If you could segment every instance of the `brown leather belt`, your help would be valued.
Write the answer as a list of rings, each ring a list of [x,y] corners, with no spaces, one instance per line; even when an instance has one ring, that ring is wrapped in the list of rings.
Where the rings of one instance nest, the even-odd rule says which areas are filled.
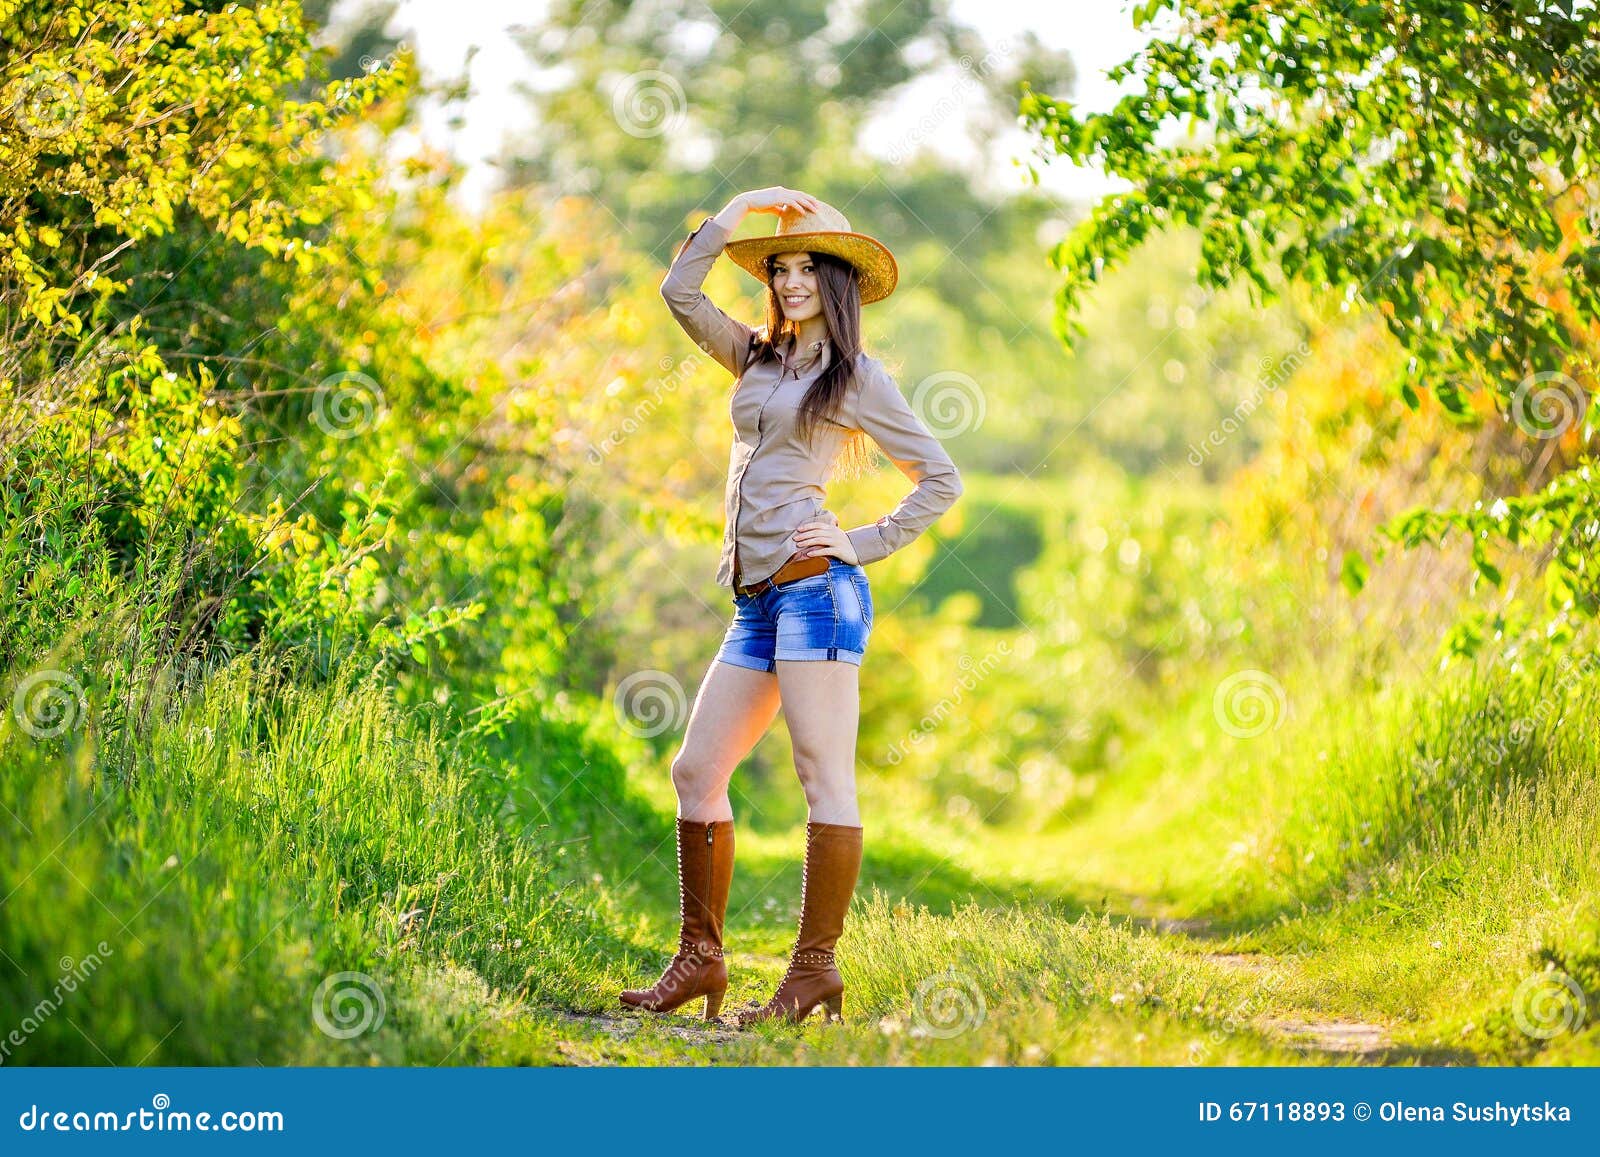
[[[739,572],[737,555],[735,559],[734,591],[742,595],[755,595],[797,579],[827,572],[830,566],[829,556],[817,555],[802,559],[796,551],[773,575],[754,584],[742,585],[738,582]]]

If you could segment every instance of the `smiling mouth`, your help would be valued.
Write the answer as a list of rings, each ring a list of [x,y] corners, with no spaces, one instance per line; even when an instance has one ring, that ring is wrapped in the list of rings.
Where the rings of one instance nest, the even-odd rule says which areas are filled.
[[[786,304],[793,305],[802,304],[809,299],[809,294],[801,297],[795,298],[785,297],[783,299]]]

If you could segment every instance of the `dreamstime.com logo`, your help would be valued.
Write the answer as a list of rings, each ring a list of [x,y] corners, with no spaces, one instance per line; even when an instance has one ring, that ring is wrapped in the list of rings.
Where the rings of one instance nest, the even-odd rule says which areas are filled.
[[[342,440],[356,437],[375,426],[387,412],[387,404],[382,390],[372,377],[359,371],[345,371],[328,376],[319,383],[313,398],[312,418],[315,424],[329,436]]]
[[[317,1027],[328,1036],[337,1039],[349,1039],[378,1029],[383,1023],[386,1013],[386,1001],[381,987],[373,977],[365,973],[348,971],[332,974],[324,979],[315,991],[312,1002],[312,1018]]]
[[[70,74],[61,69],[39,69],[24,77],[13,86],[3,109],[23,132],[37,139],[52,140],[65,134],[78,119],[83,105],[82,88]]]
[[[648,396],[635,405],[631,413],[622,419],[621,423],[588,449],[588,458],[591,464],[599,465],[630,436],[638,430],[646,427],[655,411],[662,404],[663,396],[675,393],[682,383],[697,372],[702,363],[698,357],[692,355],[680,362],[670,357],[662,357],[658,364],[664,376],[653,380],[648,391]]]
[[[986,1019],[987,1008],[982,990],[973,978],[951,968],[923,979],[913,994],[911,1035],[951,1038],[979,1027]]]
[[[911,406],[935,437],[943,439],[974,431],[982,425],[986,414],[986,397],[979,383],[971,377],[958,371],[939,371],[919,381],[912,391]]]
[[[682,126],[687,116],[687,97],[681,84],[674,76],[659,70],[643,70],[628,74],[612,92],[612,111],[617,124],[630,135],[641,138],[655,137]]]
[[[916,124],[888,149],[885,155],[890,166],[899,166],[910,160],[916,149],[926,142],[936,138],[945,124],[960,113],[973,99],[981,97],[986,81],[1016,51],[1012,38],[1002,38],[981,59],[975,60],[970,53],[961,54],[956,63],[961,71],[954,83],[934,101],[923,104],[923,111]]]
[[[1522,156],[1532,161],[1550,146],[1552,133],[1564,127],[1558,121],[1574,102],[1587,102],[1596,80],[1600,78],[1600,58],[1588,45],[1580,45],[1562,55],[1547,77],[1550,83],[1548,96],[1536,114],[1511,126],[1509,136]]]
[[[1588,395],[1581,385],[1571,377],[1558,371],[1541,371],[1524,378],[1513,393],[1509,406],[1512,419],[1524,433],[1541,440],[1560,437],[1582,420],[1587,407]]]
[[[122,1113],[106,1110],[80,1110],[56,1109],[32,1104],[18,1116],[20,1129],[30,1133],[135,1132],[183,1133],[188,1132],[285,1132],[283,1112],[274,1110],[227,1110],[218,1114],[171,1109],[171,1097],[159,1092],[152,1097],[151,1106]]]
[[[620,681],[613,696],[614,712],[620,726],[636,737],[653,738],[679,725],[685,720],[689,709],[686,693],[680,682],[669,672],[649,669],[632,673]]]
[[[12,712],[19,728],[37,740],[56,738],[77,727],[87,714],[87,699],[83,688],[73,676],[60,670],[48,669],[32,673],[17,684],[12,697]]]
[[[1286,693],[1281,683],[1268,672],[1256,669],[1246,669],[1230,675],[1220,681],[1214,692],[1213,711],[1217,723],[1228,734],[1238,738],[1256,738],[1281,724],[1286,705]]]
[[[1529,975],[1519,985],[1513,997],[1512,1008],[1514,1021],[1521,1032],[1534,1039],[1548,1040],[1560,1035],[1578,1032],[1586,1021],[1588,1012],[1586,995],[1576,979],[1563,971],[1551,969]]]
[[[916,725],[901,739],[892,744],[884,756],[885,762],[891,766],[897,765],[926,740],[953,715],[958,713],[964,700],[1000,665],[995,653],[1009,657],[1013,651],[1009,641],[1003,640],[979,661],[966,654],[961,655],[956,663],[962,672],[950,694],[945,695],[924,714]]]
[[[285,157],[293,164],[299,164],[314,157],[334,127],[334,122],[348,114],[360,114],[360,101],[365,98],[365,91],[354,83],[343,82],[338,85],[332,98],[325,101],[329,126],[310,129],[285,151]],[[410,50],[409,44],[402,40],[389,55],[378,59],[364,54],[359,61],[359,65],[365,75],[395,67],[399,54]]]
[[[33,1034],[66,1002],[66,998],[74,993],[98,971],[106,958],[113,954],[112,946],[105,940],[100,940],[95,949],[80,960],[75,960],[70,956],[62,957],[58,963],[60,975],[50,993],[41,998],[0,1041],[0,1065],[6,1064],[15,1049],[22,1047]]]
[[[1252,389],[1217,426],[1210,431],[1198,442],[1190,445],[1187,459],[1191,465],[1198,467],[1203,465],[1214,450],[1221,447],[1240,430],[1259,407],[1300,369],[1312,353],[1310,345],[1303,340],[1293,352],[1279,359],[1262,358],[1260,364],[1261,373]]]

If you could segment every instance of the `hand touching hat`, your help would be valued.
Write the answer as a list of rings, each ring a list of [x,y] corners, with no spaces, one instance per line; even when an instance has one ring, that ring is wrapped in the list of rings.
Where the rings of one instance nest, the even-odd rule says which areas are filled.
[[[846,216],[830,205],[814,198],[816,209],[803,207],[782,213],[774,235],[729,241],[724,250],[732,260],[766,285],[769,279],[764,259],[774,254],[795,251],[827,253],[855,265],[859,278],[862,305],[885,298],[894,290],[898,280],[898,266],[890,250],[874,237],[851,230]]]

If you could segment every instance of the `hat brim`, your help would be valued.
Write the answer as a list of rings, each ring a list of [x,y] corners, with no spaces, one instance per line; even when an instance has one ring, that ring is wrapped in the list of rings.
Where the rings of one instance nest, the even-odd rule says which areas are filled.
[[[763,261],[773,254],[798,251],[827,253],[850,263],[857,268],[862,305],[885,298],[892,293],[898,282],[898,266],[891,252],[880,242],[865,234],[841,231],[819,231],[778,234],[726,242],[724,250],[733,261],[765,285],[769,282]]]

